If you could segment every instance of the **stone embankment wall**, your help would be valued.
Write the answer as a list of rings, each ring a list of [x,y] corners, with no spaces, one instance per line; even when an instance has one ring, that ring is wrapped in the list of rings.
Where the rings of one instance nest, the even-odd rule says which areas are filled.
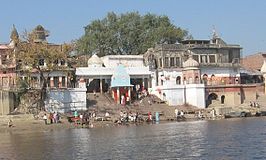
[[[0,115],[6,115],[10,113],[14,110],[16,102],[16,97],[14,92],[5,90],[0,90]]]

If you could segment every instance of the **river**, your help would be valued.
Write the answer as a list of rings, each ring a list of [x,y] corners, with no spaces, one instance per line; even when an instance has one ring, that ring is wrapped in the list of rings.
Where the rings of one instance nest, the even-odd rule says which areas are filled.
[[[99,160],[104,159],[139,159],[193,159],[228,160],[239,159],[243,160],[258,159],[266,159],[266,117],[259,118],[227,119],[223,120],[211,121],[176,122],[135,126],[125,126],[104,128],[86,129],[79,128],[75,129],[66,129],[43,132],[36,131],[24,132],[8,132],[0,134],[0,159],[21,160],[34,160],[45,159],[49,160],[88,159],[95,159]]]

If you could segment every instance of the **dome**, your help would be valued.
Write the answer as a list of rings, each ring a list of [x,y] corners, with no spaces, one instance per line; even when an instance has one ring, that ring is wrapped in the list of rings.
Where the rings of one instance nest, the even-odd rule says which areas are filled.
[[[260,73],[266,73],[266,61],[264,60],[263,64],[260,71],[262,72]]]
[[[95,54],[93,55],[92,55],[90,59],[88,61],[88,66],[92,66],[97,67],[95,66],[100,67],[103,65],[103,61]]]
[[[183,65],[184,68],[191,67],[199,67],[199,63],[191,57],[193,56],[191,55],[190,55],[187,61],[184,62]]]

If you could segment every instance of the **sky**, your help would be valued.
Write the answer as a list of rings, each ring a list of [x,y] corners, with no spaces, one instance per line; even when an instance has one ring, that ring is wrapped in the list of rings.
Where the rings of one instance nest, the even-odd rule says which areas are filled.
[[[136,11],[143,15],[147,13],[152,13],[158,15],[164,15],[168,16],[173,24],[184,29],[188,30],[194,39],[210,39],[214,28],[220,37],[228,44],[238,44],[243,47],[242,54],[244,56],[261,52],[266,52],[266,0],[212,0],[191,0],[187,1],[183,0],[74,0],[47,0],[43,1],[39,0],[7,0],[1,2],[0,17],[0,42],[9,42],[13,23],[21,35],[25,30],[30,31],[40,24],[46,29],[50,31],[50,35],[47,40],[52,43],[59,43],[70,42],[79,38],[84,34],[84,27],[94,20],[104,18],[108,12],[114,12],[117,14]]]

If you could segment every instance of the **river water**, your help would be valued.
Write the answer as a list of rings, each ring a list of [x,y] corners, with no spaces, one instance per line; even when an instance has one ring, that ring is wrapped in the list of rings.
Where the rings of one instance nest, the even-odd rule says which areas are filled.
[[[0,159],[21,160],[34,160],[45,159],[49,160],[88,159],[95,159],[99,160],[104,159],[139,159],[193,159],[228,160],[239,159],[243,160],[258,159],[266,159],[266,118],[261,117],[259,118],[230,119],[215,121],[179,122],[134,126],[126,126],[91,129],[70,129],[42,132],[34,131],[17,133],[8,132],[4,133],[0,133]]]

